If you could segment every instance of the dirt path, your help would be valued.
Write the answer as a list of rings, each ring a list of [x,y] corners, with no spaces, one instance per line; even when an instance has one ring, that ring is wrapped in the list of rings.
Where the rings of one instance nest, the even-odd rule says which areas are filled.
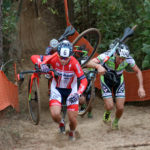
[[[28,113],[23,116],[19,115],[16,118],[12,116],[11,123],[11,128],[19,134],[19,136],[15,145],[12,149],[15,150],[60,150],[58,149],[65,150],[97,150],[150,150],[150,111],[149,107],[125,105],[125,112],[120,122],[120,130],[116,131],[111,130],[110,126],[105,125],[102,121],[102,117],[104,109],[102,100],[97,97],[95,100],[93,113],[94,117],[92,119],[88,119],[86,115],[84,118],[78,117],[78,124],[77,131],[79,132],[78,139],[74,142],[68,141],[68,136],[58,133],[58,126],[52,120],[49,113],[47,105],[42,106],[41,119],[40,124],[36,126],[31,123]],[[112,112],[112,119],[114,115],[114,112]],[[69,129],[67,121],[67,130]]]

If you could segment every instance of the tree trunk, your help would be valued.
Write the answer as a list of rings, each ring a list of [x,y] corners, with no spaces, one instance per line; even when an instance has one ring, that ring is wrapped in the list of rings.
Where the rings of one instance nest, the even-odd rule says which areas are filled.
[[[0,66],[2,64],[3,54],[3,42],[2,29],[2,0],[0,0]]]

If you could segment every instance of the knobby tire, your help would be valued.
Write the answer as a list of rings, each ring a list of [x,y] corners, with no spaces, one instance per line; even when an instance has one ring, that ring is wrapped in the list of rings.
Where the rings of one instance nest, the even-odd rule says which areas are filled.
[[[88,104],[83,112],[78,113],[79,116],[84,116],[89,110],[92,105],[92,103],[95,97],[95,88],[94,81],[95,83],[95,78],[92,78],[91,83],[91,96],[89,101]]]
[[[31,118],[33,122],[33,124],[38,125],[40,120],[40,97],[39,88],[37,83],[37,79],[35,78],[34,77],[32,86],[31,95],[31,100],[29,94],[30,94],[29,92],[30,90],[31,78],[29,79],[28,88],[28,103],[29,113]]]
[[[75,46],[79,40],[85,36],[88,36],[86,35],[90,36],[90,34],[96,38],[96,42],[95,40],[96,44],[95,42],[94,47],[93,46],[90,42],[89,42],[93,48],[93,50],[91,54],[87,55],[89,56],[87,60],[82,64],[81,65],[82,67],[86,65],[88,62],[94,55],[97,50],[98,46],[100,43],[101,39],[101,35],[98,29],[94,28],[90,28],[84,31],[76,37],[76,39],[72,42],[73,46]],[[76,53],[72,54],[75,55],[75,54]]]

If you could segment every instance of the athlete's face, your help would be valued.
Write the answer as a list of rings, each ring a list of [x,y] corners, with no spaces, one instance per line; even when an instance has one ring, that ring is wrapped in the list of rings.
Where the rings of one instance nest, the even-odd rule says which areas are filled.
[[[63,57],[59,56],[59,59],[62,65],[65,65],[69,62],[70,58],[70,57],[65,58],[67,57]]]
[[[118,57],[120,56],[116,55],[116,62],[117,64],[121,64],[126,58],[122,57]]]

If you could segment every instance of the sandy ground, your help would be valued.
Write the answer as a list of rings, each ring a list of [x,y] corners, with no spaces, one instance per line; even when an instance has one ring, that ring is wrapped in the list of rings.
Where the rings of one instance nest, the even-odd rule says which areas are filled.
[[[150,111],[149,106],[140,106],[126,105],[124,114],[120,121],[120,130],[112,130],[110,125],[107,125],[102,122],[102,118],[104,110],[103,105],[103,101],[98,97],[96,97],[93,107],[93,118],[89,119],[86,115],[83,119],[78,115],[77,139],[75,142],[69,141],[67,135],[60,134],[58,129],[58,125],[52,121],[48,108],[48,102],[42,105],[41,116],[40,124],[36,126],[32,124],[32,123],[27,112],[23,114],[24,113],[13,115],[11,118],[9,117],[4,118],[1,123],[1,127],[7,124],[10,130],[14,133],[13,135],[15,139],[15,143],[12,148],[7,144],[6,149],[21,150],[70,150],[70,149],[75,150],[150,150]],[[69,129],[67,117],[66,119],[67,123],[66,128]],[[114,116],[114,110],[112,113],[112,120]],[[0,147],[0,149],[4,149],[6,147]],[[17,134],[19,136],[16,138]]]

